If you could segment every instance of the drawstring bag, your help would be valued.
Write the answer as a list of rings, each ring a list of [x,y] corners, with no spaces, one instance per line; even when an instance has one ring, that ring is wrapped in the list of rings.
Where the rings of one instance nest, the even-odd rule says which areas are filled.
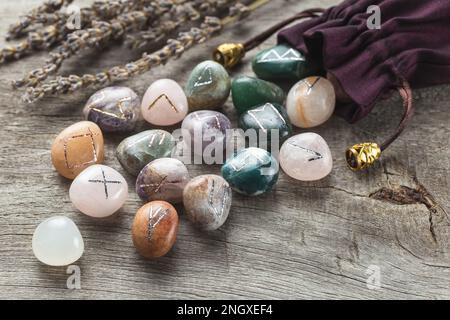
[[[303,21],[278,33],[278,42],[295,48],[311,58],[321,63],[335,87],[337,99],[337,113],[353,123],[365,117],[372,109],[379,98],[387,96],[395,90],[399,91],[404,101],[405,113],[396,132],[378,147],[374,142],[356,145],[347,150],[347,160],[351,168],[356,170],[368,167],[379,157],[381,152],[400,135],[412,114],[411,89],[450,83],[450,0],[347,0],[339,5],[330,8],[319,15]],[[376,28],[369,28],[368,23],[371,17],[368,8],[375,5],[379,7],[381,15],[381,24]]]

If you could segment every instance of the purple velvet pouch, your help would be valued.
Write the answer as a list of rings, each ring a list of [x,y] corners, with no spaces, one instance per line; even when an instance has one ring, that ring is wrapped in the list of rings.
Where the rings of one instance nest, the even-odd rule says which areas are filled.
[[[338,99],[337,112],[351,122],[355,122],[367,115],[373,107],[377,99],[399,88],[406,81],[413,89],[446,83],[450,83],[450,0],[347,0],[342,3],[325,11],[321,16],[307,20],[280,32],[278,37],[279,43],[286,43],[312,57],[321,61],[323,66],[330,76],[335,79],[349,99]],[[381,29],[370,29],[367,24],[368,18],[372,15],[367,12],[368,6],[377,5],[381,10]]]

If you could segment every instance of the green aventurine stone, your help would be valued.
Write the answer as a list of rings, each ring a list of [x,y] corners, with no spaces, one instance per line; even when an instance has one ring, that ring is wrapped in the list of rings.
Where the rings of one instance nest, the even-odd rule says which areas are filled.
[[[117,158],[125,170],[136,177],[142,169],[144,167],[150,162],[156,159],[170,157],[173,149],[176,144],[175,140],[171,134],[163,130],[147,130],[127,138],[122,141],[117,148],[116,153]]]
[[[272,142],[273,138],[277,138],[279,144],[273,146],[278,149],[284,141],[292,134],[292,127],[285,108],[277,104],[265,103],[245,112],[239,119],[239,127],[243,129],[244,131],[250,129],[255,129],[258,137],[258,146],[261,148],[267,148],[267,150],[271,150]],[[276,130],[276,136],[273,136],[272,130]]]
[[[205,109],[218,109],[225,103],[230,93],[230,79],[227,71],[221,64],[208,60],[197,65],[191,73],[186,83],[185,92],[188,99],[190,111]]]
[[[241,76],[235,79],[232,83],[231,90],[233,103],[238,113],[242,113],[258,105],[268,102],[272,103],[283,104],[286,96],[283,90],[275,84],[259,79],[253,77]]]
[[[222,167],[221,172],[223,177],[230,185],[232,189],[242,194],[253,196],[261,194],[270,190],[278,180],[279,168],[277,160],[267,151],[259,148],[253,147],[241,150],[234,156],[228,159]]]
[[[257,54],[252,63],[252,67],[254,72],[259,78],[267,80],[299,80],[315,74],[319,71],[316,65],[310,61],[300,52],[295,49],[285,45],[277,45],[277,46],[264,50]]]

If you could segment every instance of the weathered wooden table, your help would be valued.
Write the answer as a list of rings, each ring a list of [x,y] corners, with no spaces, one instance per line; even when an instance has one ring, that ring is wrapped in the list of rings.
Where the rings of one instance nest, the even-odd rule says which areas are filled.
[[[94,220],[77,212],[70,203],[68,193],[70,182],[57,175],[50,162],[50,146],[56,134],[69,125],[82,119],[81,110],[91,91],[69,96],[49,98],[31,106],[21,103],[19,93],[11,90],[9,81],[44,63],[45,54],[39,54],[19,62],[1,66],[0,87],[0,298],[93,298],[97,299],[118,298],[275,298],[340,298],[373,299],[450,298],[450,121],[450,86],[432,88],[415,92],[414,101],[417,110],[413,122],[403,135],[384,155],[381,161],[369,171],[355,174],[346,168],[343,152],[348,145],[370,139],[381,139],[396,126],[401,114],[400,97],[381,102],[368,118],[353,126],[336,117],[315,130],[327,140],[333,152],[335,164],[332,174],[322,181],[311,183],[295,182],[282,173],[275,190],[262,196],[250,198],[235,194],[231,214],[225,226],[218,231],[206,234],[195,230],[182,215],[177,244],[167,256],[156,261],[146,261],[137,255],[131,242],[130,227],[135,212],[142,203],[133,191],[121,213],[107,220]],[[304,8],[337,4],[337,0],[305,1],[274,0],[237,26],[229,28],[220,36],[186,53],[181,59],[124,83],[141,94],[154,79],[168,77],[184,82],[195,63],[210,57],[211,49],[227,40],[244,40],[267,26]],[[66,215],[75,220],[84,236],[86,249],[83,257],[76,264],[81,269],[81,289],[70,290],[66,288],[67,269],[44,266],[34,258],[31,248],[32,234],[38,223],[54,215]],[[117,46],[101,54],[88,51],[76,59],[71,59],[62,70],[64,74],[98,70],[138,57]],[[36,0],[1,1],[0,8],[0,34],[4,35],[8,25],[42,1]],[[115,148],[124,136],[107,136],[107,164],[123,172],[114,155]],[[218,166],[190,166],[191,175],[220,172]],[[244,65],[234,72],[251,74],[249,63],[256,50],[249,54]],[[236,119],[228,101],[224,111]],[[381,287],[377,288],[376,277],[379,273]],[[135,183],[127,174],[130,187]],[[264,47],[276,42],[273,37]]]

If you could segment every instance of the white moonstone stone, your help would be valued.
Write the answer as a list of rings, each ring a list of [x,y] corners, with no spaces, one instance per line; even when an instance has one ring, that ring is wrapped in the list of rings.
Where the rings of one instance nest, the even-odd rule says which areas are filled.
[[[309,77],[300,81],[292,87],[287,96],[286,109],[291,123],[297,127],[306,128],[314,127],[322,124],[328,120],[334,112],[336,99],[334,88],[330,81],[324,78],[315,76],[317,77]]]
[[[332,155],[327,143],[320,135],[313,133],[303,133],[293,136],[285,141],[280,150],[279,159],[280,165],[285,173],[295,179],[303,181],[312,181],[319,180],[325,177],[331,172],[333,165]]]
[[[32,249],[37,259],[43,263],[52,266],[64,266],[72,264],[82,256],[84,249],[84,242],[78,228],[72,220],[63,216],[55,216],[46,220],[39,224],[34,233],[32,241]]]
[[[128,186],[126,181],[122,175],[114,169],[104,165],[92,165],[80,173],[72,183],[69,192],[70,199],[75,207],[86,215],[98,218],[106,217],[111,215],[121,208],[127,199],[128,195]]]
[[[175,81],[168,79],[162,79],[156,81],[149,87],[144,96],[142,101],[141,108],[142,114],[145,120],[151,124],[161,126],[169,126],[178,123],[184,119],[188,112],[188,100],[181,86]]]

